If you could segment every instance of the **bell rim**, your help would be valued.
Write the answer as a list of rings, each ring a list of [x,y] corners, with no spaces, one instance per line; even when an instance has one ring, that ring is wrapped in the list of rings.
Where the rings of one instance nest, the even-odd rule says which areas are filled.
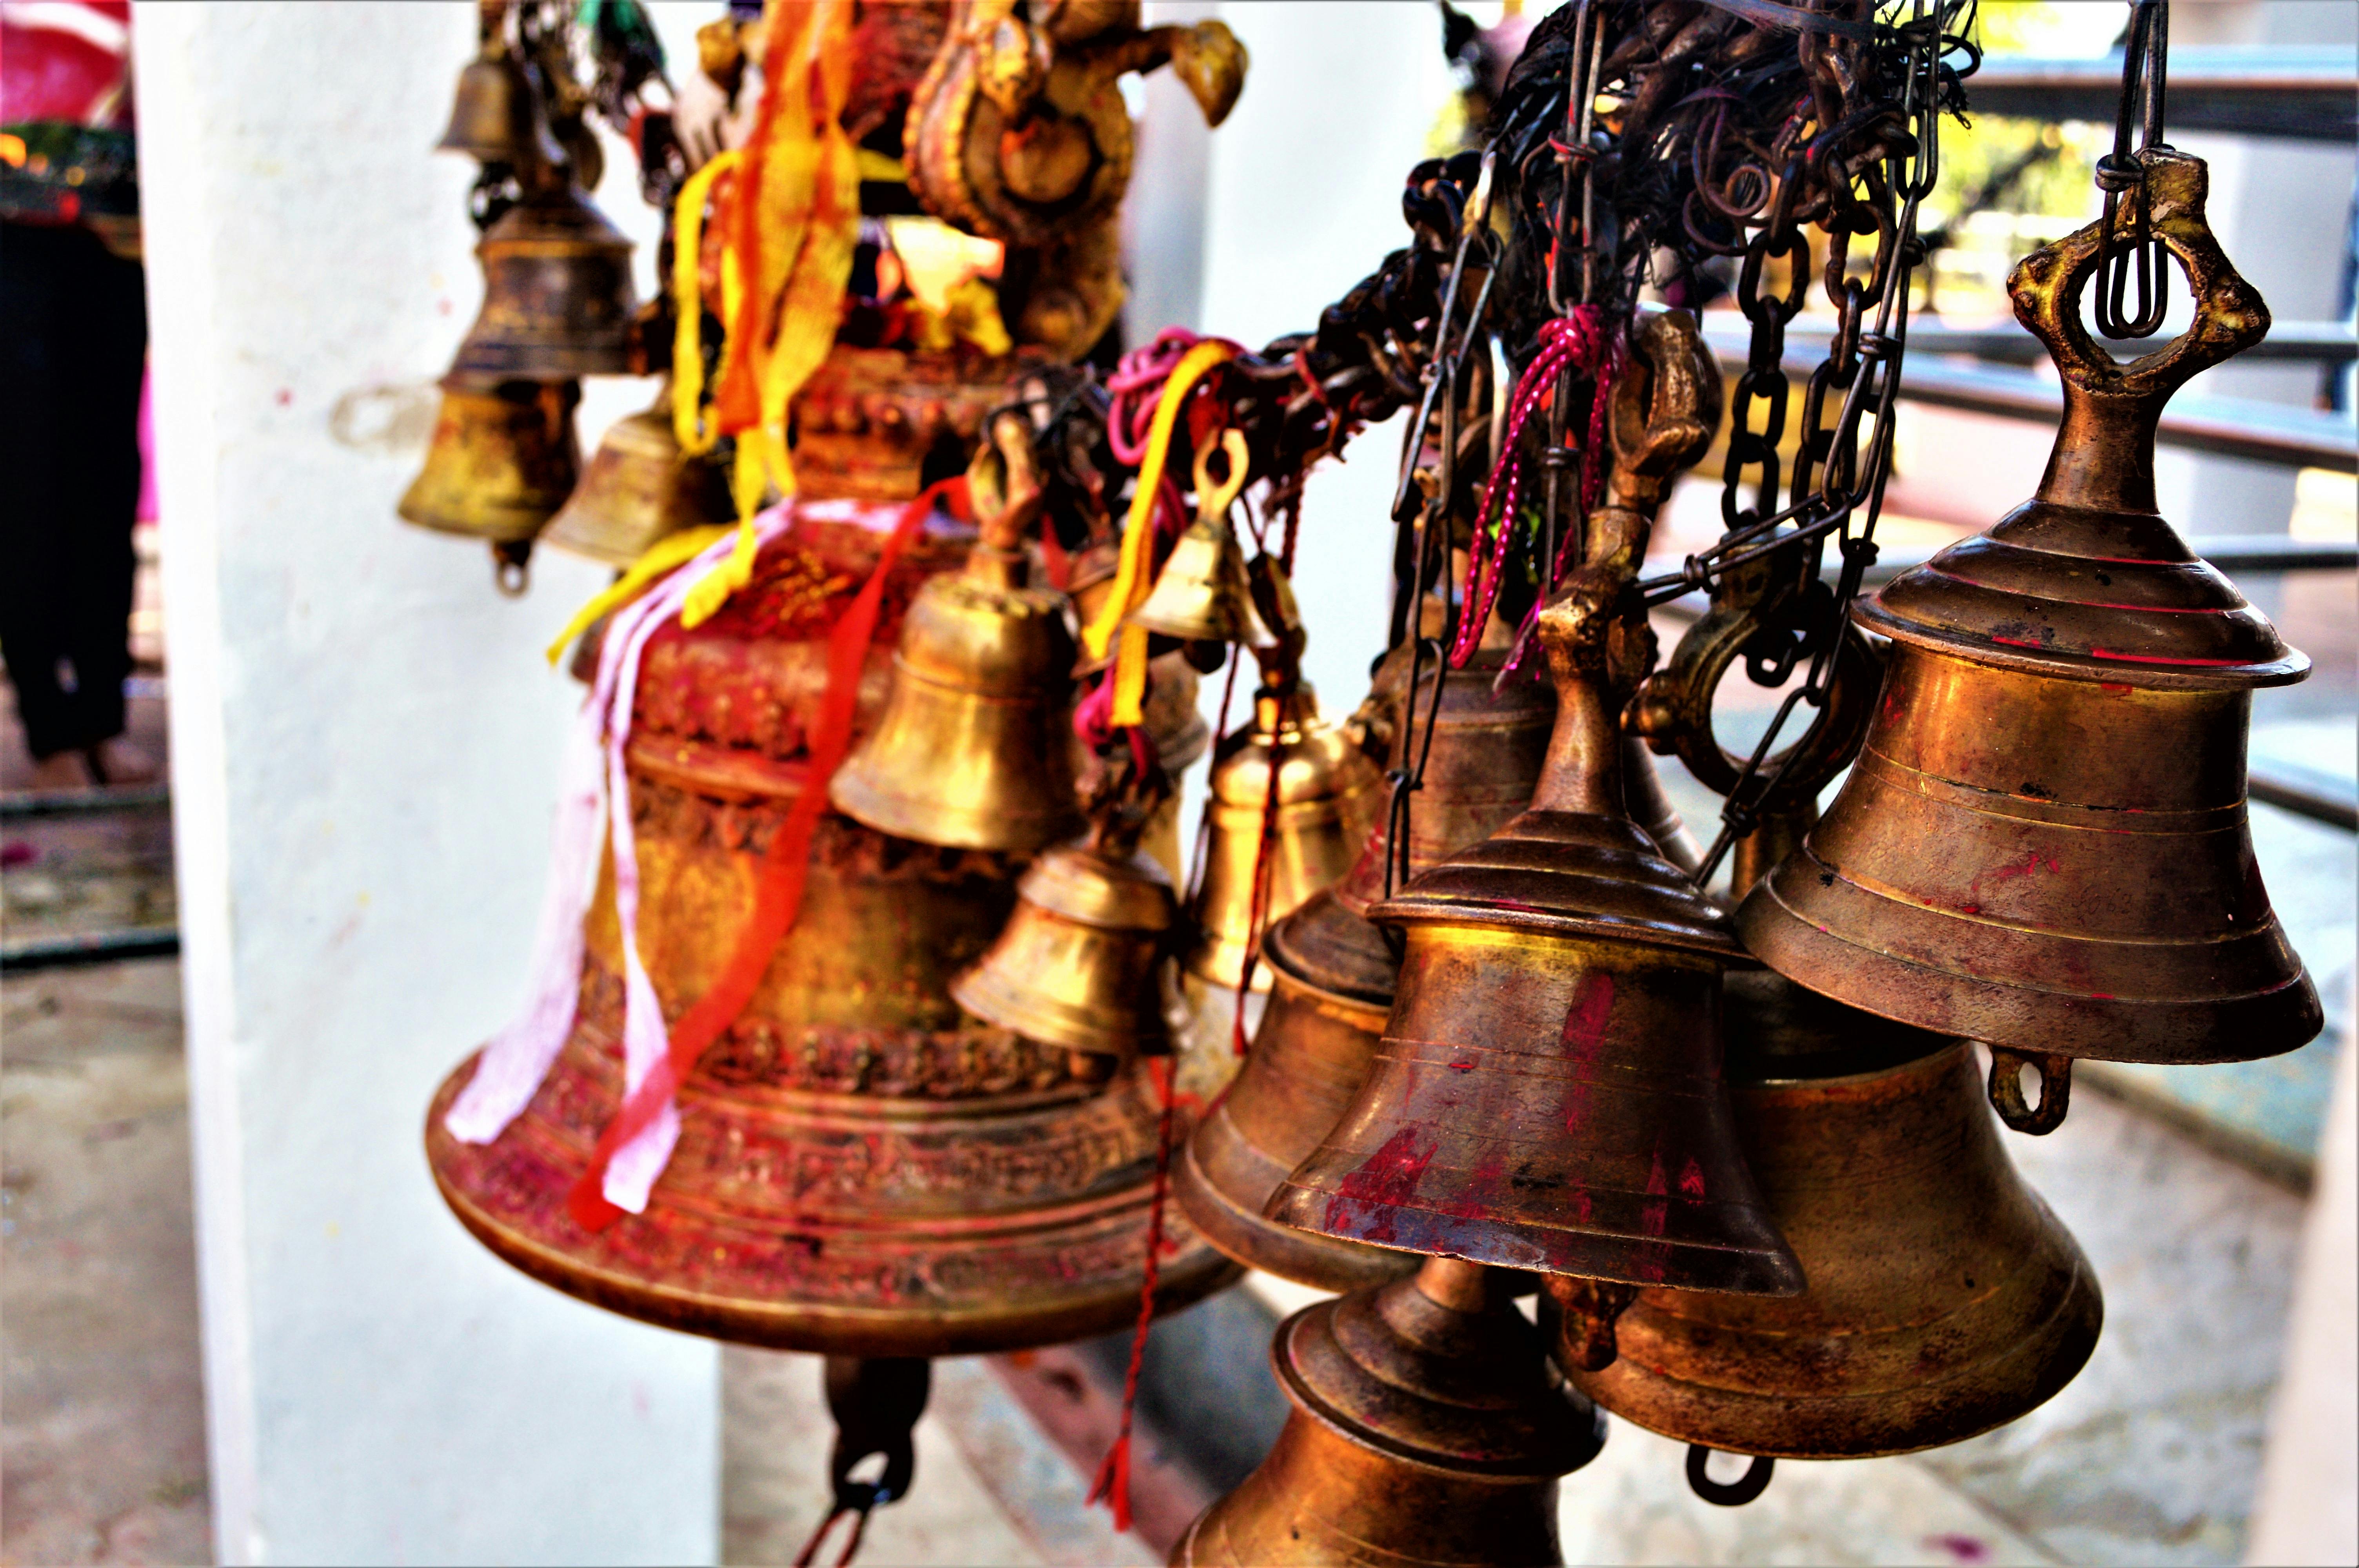
[[[1926,1030],[2003,1046],[2017,1045],[2081,1060],[2193,1065],[2266,1060],[2300,1049],[2322,1033],[2325,1021],[2314,981],[2297,956],[2292,974],[2273,985],[2229,996],[2144,999],[2076,994],[2046,987],[1994,980],[1939,968],[1875,947],[1821,924],[1784,898],[1776,871],[1757,883],[1735,912],[1739,934],[1758,960],[1796,984],[1875,1015]],[[2261,1052],[2221,1052],[2167,1044],[2176,1018],[2206,1023],[2210,1037],[2269,1038],[2275,1024],[2285,1041]],[[1941,999],[1941,1010],[1902,1011],[1890,999],[1930,989]],[[2273,912],[2259,934],[2283,929]],[[2001,1012],[2027,1019],[2020,1026],[1998,1022]],[[2289,1028],[2277,1022],[2281,1014],[2294,1021]],[[2221,1015],[2234,1010],[2233,1026]],[[2154,946],[2104,942],[2098,946]]]
[[[1173,1192],[1200,1235],[1215,1249],[1245,1268],[1261,1271],[1308,1287],[1343,1292],[1386,1284],[1416,1271],[1416,1256],[1319,1235],[1275,1223],[1234,1198],[1203,1167],[1194,1145],[1225,1108],[1217,1108],[1202,1120],[1179,1150],[1172,1169]]]
[[[441,1083],[429,1108],[423,1149],[438,1191],[456,1219],[495,1257],[549,1288],[625,1317],[726,1342],[822,1354],[930,1356],[992,1354],[1114,1332],[1136,1321],[1143,1278],[1136,1271],[1049,1304],[998,1301],[984,1311],[892,1308],[712,1295],[638,1278],[573,1255],[500,1221],[446,1172],[443,1157],[460,1141],[442,1124],[442,1118],[476,1059],[473,1054]],[[1159,1264],[1155,1309],[1158,1316],[1191,1304],[1239,1278],[1242,1269],[1199,1236],[1180,1254]],[[1062,1221],[1009,1228],[1036,1236],[1093,1217],[1101,1220],[1137,1211],[1143,1257],[1146,1213],[1152,1207],[1152,1184],[1143,1179],[1114,1192],[1056,1206],[1069,1214]]]
[[[1514,909],[1491,902],[1408,892],[1370,904],[1366,916],[1371,922],[1408,928],[1435,925],[1485,927],[1532,935],[1605,939],[1680,950],[1722,959],[1726,967],[1750,967],[1757,962],[1735,936],[1599,913],[1577,914],[1533,909]]]
[[[857,823],[886,836],[940,848],[1021,855],[1037,853],[1068,837],[1082,821],[1077,806],[1071,813],[1052,816],[948,808],[935,802],[924,802],[878,784],[860,764],[863,759],[856,755],[839,768],[827,785],[829,806]]]
[[[952,1001],[973,1017],[1040,1044],[1092,1055],[1122,1059],[1166,1054],[1175,1043],[1158,1008],[1148,1026],[1136,1030],[1110,1027],[1057,1000],[1032,993],[1019,995],[1006,988],[983,984],[989,957],[953,978],[948,989]]]
[[[415,503],[407,492],[396,507],[397,516],[409,524],[441,535],[500,544],[513,544],[538,540],[554,515],[554,512],[533,518],[527,509],[515,509],[506,514],[516,520],[514,527],[496,524],[488,527],[452,521],[449,514],[432,511],[421,503]]]
[[[2206,666],[2169,660],[2146,663],[2065,652],[2049,653],[1994,643],[1988,638],[1904,619],[1883,605],[1881,589],[1854,600],[1851,617],[1862,629],[1924,650],[2004,670],[2104,685],[2124,685],[2158,690],[2242,691],[2297,684],[2308,677],[2313,666],[2309,656],[2288,645],[2286,657],[2273,661]]]
[[[1701,1383],[1652,1370],[1639,1371],[1622,1357],[1601,1371],[1567,1373],[1568,1379],[1601,1409],[1658,1435],[1730,1452],[1797,1461],[1874,1458],[1925,1452],[1980,1436],[2021,1419],[2056,1397],[2086,1368],[2103,1335],[2104,1310],[2102,1284],[2077,1242],[2071,1248],[2072,1282],[2044,1318],[2008,1343],[2001,1355],[1958,1368],[1944,1377],[1898,1389],[1878,1389],[1841,1395],[1771,1394]],[[1899,1395],[1932,1406],[1946,1388],[1970,1377],[1990,1377],[1993,1366],[2034,1365],[2040,1373],[2028,1385],[2041,1391],[2026,1404],[1992,1397],[1968,1419],[1976,1423],[1963,1429],[1946,1428],[1922,1441],[1898,1444],[1879,1438],[1844,1444],[1779,1443],[1778,1435],[1803,1424],[1795,1412],[1807,1411],[1818,1418]],[[1666,1422],[1647,1401],[1624,1397],[1623,1389],[1628,1385],[1729,1401],[1737,1411],[1759,1410],[1758,1424]]]

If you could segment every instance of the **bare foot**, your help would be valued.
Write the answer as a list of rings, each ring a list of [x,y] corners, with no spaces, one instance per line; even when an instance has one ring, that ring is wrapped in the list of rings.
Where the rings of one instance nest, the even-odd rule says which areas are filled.
[[[136,785],[155,782],[161,773],[156,760],[143,750],[119,736],[101,742],[95,747],[92,771],[108,785]]]
[[[37,761],[32,771],[32,788],[44,791],[90,788],[94,780],[81,752],[68,751]]]

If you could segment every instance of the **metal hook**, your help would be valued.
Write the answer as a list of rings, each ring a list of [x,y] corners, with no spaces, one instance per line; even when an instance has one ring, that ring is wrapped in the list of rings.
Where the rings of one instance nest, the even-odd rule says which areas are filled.
[[[1702,1500],[1723,1508],[1746,1505],[1764,1494],[1774,1472],[1775,1458],[1760,1455],[1751,1456],[1747,1470],[1734,1482],[1723,1483],[1713,1480],[1708,1473],[1708,1462],[1716,1451],[1701,1444],[1690,1445],[1685,1467],[1690,1489]]]
[[[2002,1120],[2013,1130],[2030,1135],[2045,1135],[2062,1124],[2069,1108],[2072,1058],[2064,1054],[2022,1051],[1991,1044],[1991,1065],[1988,1092],[1991,1103]],[[2027,1103],[2020,1075],[2027,1065],[2036,1067],[2040,1076],[2041,1097],[2037,1108]]]

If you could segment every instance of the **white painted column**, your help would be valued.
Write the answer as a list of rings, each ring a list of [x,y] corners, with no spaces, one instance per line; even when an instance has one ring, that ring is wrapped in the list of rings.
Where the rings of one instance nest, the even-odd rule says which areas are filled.
[[[473,166],[429,151],[474,38],[472,5],[140,5],[135,24],[171,666],[174,770],[216,1546],[223,1563],[709,1563],[717,1552],[717,1368],[712,1345],[627,1323],[527,1281],[472,1242],[435,1196],[419,1140],[434,1083],[517,1004],[546,859],[556,756],[577,689],[538,651],[603,574],[544,554],[523,601],[496,596],[483,550],[397,523],[393,505],[419,463],[415,390],[444,367],[480,297],[463,200]],[[604,200],[619,222],[652,219],[612,184]]]

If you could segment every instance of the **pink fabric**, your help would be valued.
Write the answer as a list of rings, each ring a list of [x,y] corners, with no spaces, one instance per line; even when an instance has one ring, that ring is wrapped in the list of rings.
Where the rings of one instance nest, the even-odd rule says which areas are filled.
[[[156,468],[151,405],[152,372],[144,369],[137,424],[137,438],[142,470],[141,485],[135,515],[137,521],[155,522],[160,518],[157,492]]]

